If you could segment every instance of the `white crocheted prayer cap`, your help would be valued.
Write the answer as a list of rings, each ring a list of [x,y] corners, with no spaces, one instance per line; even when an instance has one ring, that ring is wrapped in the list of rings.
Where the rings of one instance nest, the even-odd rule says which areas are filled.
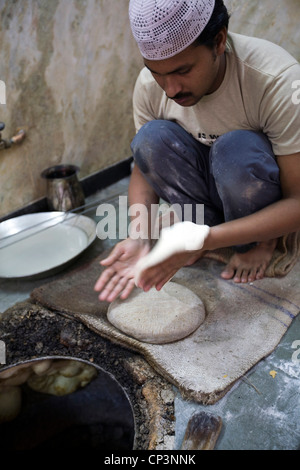
[[[129,9],[129,17],[132,31],[141,53],[144,58],[151,60],[162,60],[174,56],[192,44],[201,33],[209,21],[215,5],[215,0],[130,0]]]

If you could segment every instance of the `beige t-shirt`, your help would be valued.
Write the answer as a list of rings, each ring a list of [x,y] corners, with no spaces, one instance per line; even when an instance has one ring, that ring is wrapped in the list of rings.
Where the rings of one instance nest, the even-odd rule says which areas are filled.
[[[268,41],[256,38],[252,38],[229,32],[226,51],[226,71],[224,79],[220,87],[214,93],[204,96],[196,105],[189,107],[182,107],[166,97],[165,93],[156,82],[147,68],[143,68],[137,80],[133,97],[134,120],[137,132],[144,123],[156,119],[162,119],[175,121],[190,133],[199,141],[207,145],[212,145],[216,138],[227,132],[238,129],[262,131],[267,135],[271,142],[275,155],[289,155],[300,151],[300,105],[293,102],[292,98],[295,91],[295,82],[300,80],[300,65],[294,57],[280,47]]]

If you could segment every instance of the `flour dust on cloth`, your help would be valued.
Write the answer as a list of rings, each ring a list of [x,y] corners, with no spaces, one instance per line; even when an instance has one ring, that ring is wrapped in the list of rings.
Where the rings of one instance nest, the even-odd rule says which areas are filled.
[[[122,332],[107,320],[108,302],[99,302],[97,293],[92,289],[104,268],[99,265],[100,261],[108,256],[109,252],[105,252],[92,261],[51,282],[36,288],[31,294],[32,300],[59,314],[66,315],[79,321],[98,334],[121,346],[141,354],[154,369],[178,388],[183,397],[205,404],[214,404],[244,375],[255,365],[274,350],[300,310],[300,294],[299,285],[300,273],[299,246],[300,238],[298,232],[280,240],[268,269],[268,277],[248,284],[239,284],[222,279],[220,275],[225,266],[219,259],[227,260],[227,252],[214,253],[215,259],[204,258],[191,266],[181,268],[171,281],[188,288],[203,301],[205,309],[205,319],[195,331],[181,340],[164,344],[153,344],[140,341]]]
[[[180,340],[184,338],[196,330],[205,319],[205,309],[202,300],[188,288],[175,283],[169,282],[159,292],[155,289],[145,292],[139,289],[135,289],[126,300],[117,299],[111,303],[108,309],[107,317],[111,324],[124,333],[143,342],[158,344],[168,343]]]

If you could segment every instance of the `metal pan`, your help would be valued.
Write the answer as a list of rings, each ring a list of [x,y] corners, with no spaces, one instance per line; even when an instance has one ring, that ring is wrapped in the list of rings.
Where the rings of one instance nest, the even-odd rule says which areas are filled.
[[[7,220],[0,224],[0,278],[13,279],[27,279],[44,277],[57,272],[61,270],[74,260],[85,250],[89,247],[96,237],[96,223],[88,217],[72,213],[55,211],[29,214]]]

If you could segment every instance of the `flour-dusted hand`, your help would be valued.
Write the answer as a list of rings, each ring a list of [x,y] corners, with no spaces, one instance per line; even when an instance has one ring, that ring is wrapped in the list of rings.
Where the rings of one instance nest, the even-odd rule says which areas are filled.
[[[135,266],[139,259],[147,254],[150,249],[150,243],[142,240],[135,240],[128,238],[118,243],[114,248],[108,257],[101,261],[101,265],[106,267],[97,281],[94,287],[95,291],[99,292],[99,300],[111,302],[119,296],[123,299],[127,298],[135,286],[134,280]]]
[[[169,268],[171,278],[175,273],[171,275],[172,271],[179,269],[177,266],[181,267],[189,260],[191,253],[199,251],[203,248],[204,242],[209,233],[210,229],[207,225],[199,225],[186,221],[177,223],[170,227],[163,229],[159,240],[151,252],[137,262],[135,269],[135,275],[134,277],[136,286],[144,287],[140,283],[142,273],[148,269],[155,266],[160,265],[165,261],[170,260],[170,262],[165,264],[165,266],[170,265],[166,269],[166,277],[169,277],[167,272]],[[172,260],[172,259],[176,254],[176,259]]]
[[[162,230],[161,235],[159,242],[165,251],[168,244],[169,248],[169,251],[173,253],[184,251],[191,251],[200,250],[203,246],[205,240],[209,233],[210,229],[207,225],[198,225],[194,223],[188,221],[184,221],[173,225]]]

